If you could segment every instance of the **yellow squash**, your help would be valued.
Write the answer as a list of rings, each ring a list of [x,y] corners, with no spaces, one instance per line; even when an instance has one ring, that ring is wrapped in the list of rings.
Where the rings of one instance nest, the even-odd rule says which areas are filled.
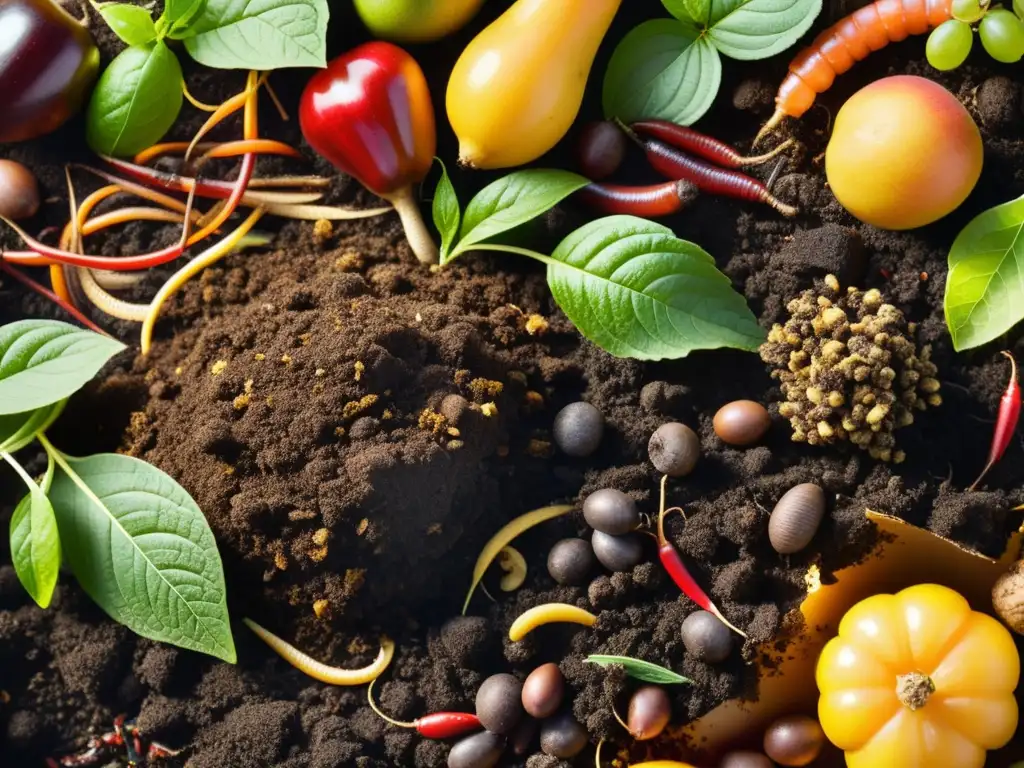
[[[460,162],[471,167],[485,169],[508,168],[531,162],[552,148],[567,132],[578,113],[594,57],[622,0],[519,0],[472,41],[457,61],[447,88],[447,112],[460,144]]]

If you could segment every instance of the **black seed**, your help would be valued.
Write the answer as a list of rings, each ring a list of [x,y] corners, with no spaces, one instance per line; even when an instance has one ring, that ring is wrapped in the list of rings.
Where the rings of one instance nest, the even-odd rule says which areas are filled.
[[[589,740],[587,730],[572,716],[571,712],[563,712],[547,719],[542,722],[540,740],[542,753],[563,759],[576,757],[586,746]]]
[[[606,534],[619,535],[633,531],[640,523],[640,516],[635,502],[630,496],[616,489],[604,488],[590,494],[584,501],[583,510],[585,519],[591,527]]]
[[[638,536],[632,533],[621,536],[612,536],[596,530],[592,536],[591,544],[598,561],[606,568],[614,572],[624,572],[630,570],[643,560],[643,550],[642,543]]]
[[[627,140],[623,131],[609,121],[595,121],[587,125],[581,133],[577,147],[577,163],[581,172],[591,180],[600,180],[613,174],[622,164],[627,147]]]
[[[522,685],[518,679],[511,674],[502,673],[489,676],[481,685],[475,698],[476,713],[484,727],[491,732],[504,735],[510,733],[518,724],[524,714],[521,701]]]
[[[721,662],[729,656],[732,650],[732,636],[730,630],[715,616],[710,612],[701,610],[691,614],[683,621],[681,629],[682,638],[686,649],[700,660],[713,664]]]
[[[554,441],[562,451],[570,456],[583,457],[590,455],[599,447],[604,432],[604,418],[600,411],[592,405],[583,401],[570,404],[561,409],[555,418],[553,426]]]
[[[685,476],[692,471],[700,456],[700,442],[696,433],[688,426],[674,421],[663,425],[656,430],[649,441],[648,449],[651,462],[660,473],[675,477]]]
[[[505,746],[505,738],[486,730],[463,739],[456,743],[450,751],[447,762],[448,768],[493,768],[499,761]]]
[[[595,557],[591,546],[587,541],[577,538],[568,538],[557,542],[550,551],[547,561],[547,566],[549,573],[558,584],[565,586],[581,586],[587,583],[595,565]]]

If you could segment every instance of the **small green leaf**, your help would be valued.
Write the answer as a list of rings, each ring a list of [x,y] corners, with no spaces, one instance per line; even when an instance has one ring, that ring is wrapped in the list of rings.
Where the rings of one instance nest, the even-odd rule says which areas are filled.
[[[822,0],[714,0],[711,4],[711,9],[708,21],[707,37],[722,54],[738,60],[754,60],[767,58],[787,49],[809,30],[822,8]]]
[[[20,413],[46,406],[68,397],[87,383],[112,356],[125,349],[125,345],[114,339],[61,322],[48,320],[22,320],[0,327],[0,414]]]
[[[166,0],[164,9],[163,18],[170,22],[175,33],[180,32],[187,28],[202,9],[207,0]]]
[[[326,67],[326,33],[329,16],[328,0],[208,0],[201,12],[192,20],[185,43],[187,50],[196,61],[210,67],[226,69],[252,69],[264,71],[292,67]]]
[[[102,454],[76,460],[56,453],[58,468],[50,493],[67,561],[84,590],[113,618],[142,636],[210,654],[234,664],[236,658],[227,609],[223,569],[214,537],[203,514],[188,493],[169,476],[145,462],[124,455]]]
[[[948,257],[949,270],[946,282],[944,306],[947,324],[957,351],[978,347],[1001,336],[1024,318],[1024,196],[983,212],[966,225],[954,241]]]
[[[690,684],[691,680],[657,664],[625,656],[607,655],[589,655],[585,661],[589,663],[594,663],[603,667],[613,665],[618,665],[623,667],[627,675],[642,681],[658,684]]]
[[[36,603],[44,609],[49,606],[57,582],[61,560],[60,540],[54,512],[44,489],[48,488],[53,476],[53,461],[49,463],[42,489],[8,453],[3,453],[3,458],[9,462],[29,488],[29,494],[23,498],[14,510],[10,523],[10,545],[12,561],[17,575],[23,586]]]
[[[183,100],[181,67],[175,55],[164,42],[158,41],[147,46],[127,48],[116,57],[102,74],[91,97],[87,114],[87,142],[96,153],[115,156],[130,156],[160,141],[177,119]]]
[[[454,244],[459,231],[461,214],[460,207],[456,192],[443,162],[437,159],[442,169],[442,173],[435,190],[432,208],[433,223],[441,235],[440,260],[441,265],[447,263],[451,248]]]
[[[13,454],[27,446],[34,440],[37,433],[44,432],[61,414],[66,404],[67,400],[61,400],[55,403],[30,411],[20,413],[0,415],[0,451],[5,451]]]
[[[662,0],[663,6],[676,18],[685,22],[690,22],[700,27],[706,26],[711,10],[711,0]]]
[[[123,3],[112,2],[99,4],[93,3],[94,7],[117,37],[130,46],[140,46],[153,41],[157,38],[157,31],[150,12],[139,6]]]
[[[574,192],[587,185],[589,181],[580,175],[566,171],[546,169],[529,169],[512,173],[492,183],[479,192],[469,203],[464,213],[459,241],[450,258],[468,249],[471,245],[483,242],[512,229],[546,212]]]
[[[695,26],[670,19],[660,19],[643,23],[628,33],[614,51],[605,76],[603,91],[603,107],[606,116],[629,122],[642,119],[662,119],[685,125],[693,123],[709,109],[718,91],[721,79],[721,61],[717,51]]]
[[[575,231],[560,243],[548,262],[548,282],[557,303],[583,335],[614,356],[648,360],[684,357],[694,350],[727,347],[754,351],[766,337],[742,296],[733,289],[728,278],[717,269],[712,258],[696,245],[676,238],[669,228],[632,216],[614,216],[596,220]]]

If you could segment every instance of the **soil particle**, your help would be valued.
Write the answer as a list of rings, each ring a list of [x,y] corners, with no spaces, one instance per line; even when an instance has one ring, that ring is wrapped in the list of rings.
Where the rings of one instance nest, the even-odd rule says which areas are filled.
[[[1020,85],[1004,75],[986,79],[978,88],[976,96],[977,109],[983,125],[992,131],[1001,132],[1021,123],[1024,116],[1021,111],[1022,103]]]
[[[761,79],[749,79],[741,82],[733,92],[732,103],[735,109],[750,112],[755,115],[761,116],[772,112],[777,87]]]

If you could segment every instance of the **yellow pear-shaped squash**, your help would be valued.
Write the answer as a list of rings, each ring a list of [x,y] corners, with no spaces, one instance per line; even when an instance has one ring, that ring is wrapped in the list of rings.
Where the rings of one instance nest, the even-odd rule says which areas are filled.
[[[568,131],[579,110],[594,57],[622,0],[519,0],[472,41],[456,63],[447,88],[447,112],[460,144],[460,162],[471,167],[485,169],[507,168],[528,163],[551,149]]]

